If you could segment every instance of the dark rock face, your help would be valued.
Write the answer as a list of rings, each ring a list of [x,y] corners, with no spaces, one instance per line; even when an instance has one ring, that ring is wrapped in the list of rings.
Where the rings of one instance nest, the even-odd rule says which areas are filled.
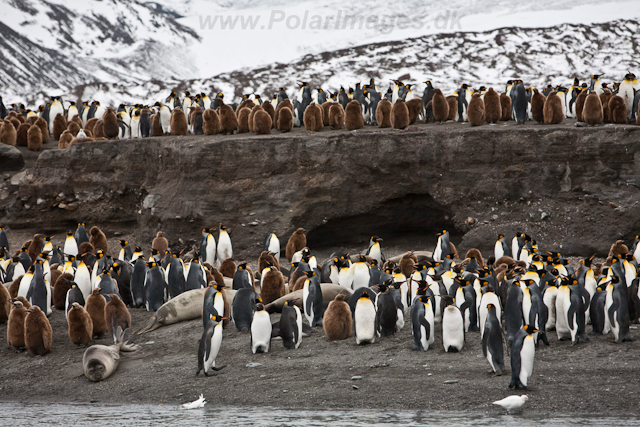
[[[179,238],[200,240],[200,228],[228,224],[235,248],[246,256],[258,255],[267,233],[275,231],[283,243],[297,226],[307,228],[310,247],[331,247],[345,242],[366,243],[374,233],[384,238],[403,236],[417,249],[433,249],[436,231],[448,228],[462,251],[474,246],[491,253],[497,232],[510,236],[522,230],[536,239],[542,249],[562,251],[565,255],[605,255],[611,243],[621,237],[630,241],[640,228],[640,127],[627,126],[584,128],[564,126],[484,126],[477,128],[451,124],[440,126],[415,126],[403,131],[368,129],[351,132],[324,130],[312,136],[301,131],[283,135],[213,137],[195,136],[84,143],[63,151],[55,149],[41,153],[36,163],[11,178],[10,195],[0,209],[0,224],[17,229],[36,229],[43,232],[62,232],[74,228],[78,221],[99,225],[108,236],[129,235],[135,241],[151,241],[157,229],[162,229],[174,245]]]
[[[16,147],[3,144],[0,144],[0,171],[4,172],[20,170],[25,166],[25,162],[23,157],[20,151]]]

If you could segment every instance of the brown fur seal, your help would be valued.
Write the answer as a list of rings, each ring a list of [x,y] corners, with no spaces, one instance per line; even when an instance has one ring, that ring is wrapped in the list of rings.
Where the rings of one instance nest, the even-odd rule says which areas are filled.
[[[5,145],[15,146],[17,142],[17,132],[15,127],[11,121],[5,119],[3,126],[0,129],[0,143],[7,144]]]
[[[286,258],[290,261],[295,253],[303,249],[307,245],[307,241],[304,228],[299,228],[295,231],[294,231],[290,237],[286,246]]]
[[[116,343],[110,346],[98,345],[93,345],[86,350],[83,356],[83,371],[85,376],[90,380],[95,382],[105,380],[115,372],[119,364],[120,356],[120,352],[136,352],[140,347],[125,340],[124,331],[119,327],[116,333],[117,339]]]
[[[93,245],[96,250],[102,250],[106,255],[108,252],[108,246],[107,239],[105,235],[97,226],[93,226],[90,230],[90,237],[89,242]]]
[[[58,113],[54,119],[53,124],[53,136],[54,140],[58,141],[61,135],[67,127],[67,123],[65,118],[62,114]]]
[[[152,248],[157,250],[162,254],[164,254],[169,248],[168,244],[168,240],[164,237],[164,235],[162,231],[158,231],[155,238],[153,240],[152,244]],[[127,328],[122,328],[125,329]]]
[[[59,310],[64,310],[66,303],[66,296],[68,291],[71,287],[70,282],[73,281],[73,276],[68,273],[63,273],[54,283],[54,285],[52,301],[55,308]]]
[[[487,123],[497,123],[500,119],[502,114],[502,110],[500,100],[500,96],[491,86],[484,95],[485,113],[485,119]]]
[[[609,110],[610,122],[616,124],[627,124],[627,116],[626,105],[623,98],[617,95],[615,95],[610,98],[609,103]]]
[[[11,309],[11,298],[7,289],[1,282],[0,284],[0,324],[4,324],[8,320]]]
[[[103,123],[103,127],[106,138],[110,139],[114,139],[118,137],[119,132],[120,128],[119,128],[117,116],[115,112],[112,108],[107,108],[102,117]]]
[[[421,104],[422,100],[419,98],[415,98],[405,103],[407,107],[409,116],[409,125],[415,124],[417,120],[421,110]]]
[[[7,330],[7,342],[9,346],[18,351],[22,350],[25,346],[24,322],[25,318],[28,313],[26,308],[21,301],[13,301],[13,308],[9,314]]]
[[[338,103],[334,103],[331,107],[329,111],[329,116],[330,126],[334,129],[343,129],[345,122],[345,113],[342,105]]]
[[[284,107],[281,109],[276,111],[277,120],[276,127],[279,131],[284,132],[290,132],[293,128],[293,113],[291,109]]]
[[[391,119],[391,124],[394,129],[402,129],[406,128],[409,124],[409,111],[406,104],[402,99],[398,99],[392,108]]]
[[[104,315],[109,335],[114,337],[114,343],[117,342],[117,328],[119,327],[125,330],[131,327],[131,316],[129,311],[124,303],[117,294],[109,294],[110,300],[105,307]]]
[[[468,105],[468,110],[467,108],[468,116],[468,121],[471,126],[479,126],[485,123],[485,108],[483,99],[481,97],[480,93],[474,93]]]
[[[68,313],[68,334],[70,339],[74,344],[86,346],[92,341],[93,329],[93,323],[89,314],[79,303],[74,302]]]
[[[303,114],[303,122],[304,126],[307,131],[316,132],[321,130],[324,126],[322,115],[322,111],[320,107],[313,102],[306,107],[306,108]]]
[[[594,92],[587,96],[584,105],[582,112],[583,121],[590,125],[595,125],[599,124],[603,122],[603,107],[600,100],[599,96]]]
[[[237,133],[247,133],[250,131],[249,122],[249,117],[252,111],[249,107],[243,107],[237,112],[238,124]]]
[[[446,98],[448,105],[448,116],[447,120],[455,121],[457,117],[458,107],[458,100],[456,96],[447,96]]]
[[[89,296],[85,304],[85,308],[91,317],[93,324],[93,336],[99,337],[107,332],[107,328],[104,315],[106,300],[100,293],[100,288],[95,288]]]
[[[442,123],[448,120],[450,115],[450,104],[447,99],[442,93],[441,89],[435,89],[432,100],[432,112],[435,123]],[[457,101],[456,103],[456,109],[457,107]]]
[[[558,124],[562,123],[564,119],[564,115],[562,109],[562,102],[555,91],[552,91],[547,97],[544,104],[543,109],[544,124]]]
[[[68,148],[71,143],[74,139],[74,138],[70,131],[69,130],[65,130],[60,137],[58,144],[58,148],[60,149],[64,149]]]
[[[175,136],[180,135],[187,135],[188,131],[188,126],[186,114],[177,106],[172,112],[170,119],[170,133]]]
[[[205,135],[216,135],[220,133],[220,123],[218,115],[216,111],[211,109],[206,109],[203,114],[203,131]]]
[[[269,271],[264,276],[263,280],[262,280],[261,297],[265,305],[270,303],[285,295],[285,284],[284,277],[276,266],[271,266]]]
[[[345,300],[345,295],[341,294],[338,294],[333,301],[330,302],[323,316],[323,326],[327,339],[332,340],[343,340],[351,336],[352,315],[349,305]]]
[[[507,121],[511,120],[512,116],[511,105],[511,99],[509,95],[505,93],[501,93],[500,96],[501,110],[502,114],[501,121]]]
[[[261,108],[257,108],[253,117],[253,128],[255,134],[271,134],[272,124],[271,116],[265,111]]]
[[[182,321],[186,321],[196,319],[202,317],[202,309],[206,288],[189,290],[181,294],[162,305],[151,317],[145,326],[135,333],[140,334],[152,331],[160,327],[177,323]]]
[[[381,99],[377,106],[375,115],[377,124],[381,128],[391,128],[391,116],[392,106],[391,102],[386,99]]]
[[[31,126],[30,124],[26,123],[22,123],[17,129],[16,145],[19,146],[28,146],[27,139],[27,137],[28,131]]]
[[[37,355],[43,356],[50,351],[52,346],[52,328],[44,312],[37,306],[33,304],[27,311],[28,313],[24,320],[25,346],[30,355],[34,356]]]
[[[219,269],[220,272],[224,277],[233,278],[236,271],[236,265],[233,259],[231,258],[227,258],[222,261],[222,262]]]
[[[232,134],[236,131],[238,127],[238,123],[236,114],[231,106],[225,104],[220,106],[218,110],[221,128],[221,133],[226,134]]]
[[[298,307],[302,308],[303,294],[303,290],[301,289],[295,292],[291,292],[269,304],[265,305],[265,310],[270,313],[281,312],[286,301],[294,302]],[[352,294],[351,290],[340,285],[329,283],[322,283],[321,286],[323,298],[323,302],[328,304],[331,300],[332,302],[338,294],[343,294],[346,301]]]
[[[38,126],[40,128],[42,136],[42,143],[45,144],[48,142],[49,138],[49,133],[47,123],[44,118],[40,117],[33,123]]]
[[[546,99],[545,95],[541,94],[537,89],[535,89],[531,99],[531,111],[532,119],[539,123],[544,123],[544,106]]]

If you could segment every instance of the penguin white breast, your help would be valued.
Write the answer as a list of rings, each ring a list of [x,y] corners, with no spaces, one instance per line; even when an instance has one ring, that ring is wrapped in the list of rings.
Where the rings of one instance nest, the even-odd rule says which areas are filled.
[[[376,311],[374,305],[369,299],[365,297],[367,299],[362,298],[358,300],[354,314],[355,318],[356,334],[357,339],[361,341],[371,340],[374,338],[375,328],[375,321]]]
[[[524,386],[527,386],[528,378],[532,375],[533,371],[534,358],[535,354],[535,346],[532,334],[525,337],[522,348],[520,352],[521,363],[521,367],[519,375],[519,379]]]

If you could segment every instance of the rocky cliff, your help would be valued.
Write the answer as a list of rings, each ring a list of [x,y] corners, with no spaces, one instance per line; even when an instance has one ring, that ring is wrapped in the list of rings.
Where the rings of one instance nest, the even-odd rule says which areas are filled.
[[[432,249],[438,229],[448,228],[463,251],[473,246],[492,252],[496,232],[512,235],[518,229],[536,238],[542,248],[574,255],[606,254],[610,243],[620,237],[630,241],[640,230],[640,126],[609,126],[577,129],[570,124],[551,126],[529,125],[518,127],[512,124],[473,128],[458,124],[413,126],[403,131],[367,129],[351,132],[326,130],[313,135],[301,129],[289,134],[167,137],[133,140],[85,143],[66,150],[49,149],[36,156],[25,150],[26,165],[16,173],[3,168],[4,178],[0,187],[0,225],[16,230],[62,234],[81,221],[101,226],[108,236],[128,236],[135,242],[150,242],[157,229],[164,230],[174,247],[200,238],[199,229],[223,223],[229,226],[235,249],[247,257],[258,253],[268,232],[276,231],[284,244],[295,227],[306,227],[311,247],[364,246],[372,234],[415,249]]]

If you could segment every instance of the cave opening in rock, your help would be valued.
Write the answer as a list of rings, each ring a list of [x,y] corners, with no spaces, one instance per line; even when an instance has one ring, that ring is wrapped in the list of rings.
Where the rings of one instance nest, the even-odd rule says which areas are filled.
[[[325,223],[308,231],[307,236],[308,246],[316,250],[333,250],[357,248],[367,248],[370,237],[376,235],[383,239],[383,248],[395,248],[400,251],[409,250],[433,250],[437,241],[436,233],[445,229],[450,232],[451,240],[454,244],[460,241],[462,237],[462,233],[455,229],[451,214],[447,208],[437,202],[428,194],[408,194],[402,197],[383,201],[368,212],[351,216],[332,219]]]

